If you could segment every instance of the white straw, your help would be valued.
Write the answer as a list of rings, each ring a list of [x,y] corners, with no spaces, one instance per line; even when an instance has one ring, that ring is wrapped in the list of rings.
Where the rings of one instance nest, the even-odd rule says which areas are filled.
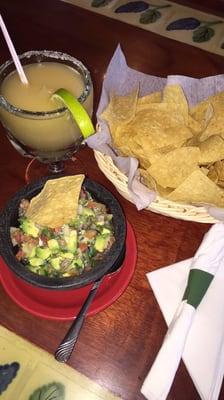
[[[13,44],[9,35],[1,14],[0,15],[0,26],[2,30],[2,32],[4,36],[10,52],[20,78],[23,84],[28,84],[28,81],[25,74]]]

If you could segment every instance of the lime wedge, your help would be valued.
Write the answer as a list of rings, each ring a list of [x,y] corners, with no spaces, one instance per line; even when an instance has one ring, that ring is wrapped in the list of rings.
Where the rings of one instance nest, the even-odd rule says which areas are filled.
[[[91,120],[88,114],[85,109],[77,99],[68,91],[66,89],[60,88],[53,94],[52,98],[54,98],[60,100],[69,111],[79,127],[82,134],[84,138],[86,138],[95,132],[95,130]]]

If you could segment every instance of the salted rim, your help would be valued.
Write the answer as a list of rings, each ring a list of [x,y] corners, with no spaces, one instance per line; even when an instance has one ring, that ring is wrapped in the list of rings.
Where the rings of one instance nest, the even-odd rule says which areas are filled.
[[[30,59],[32,56],[37,58],[36,62],[41,62],[48,58],[64,61],[69,61],[77,70],[82,76],[84,80],[84,89],[83,93],[79,96],[78,100],[80,103],[84,102],[90,93],[92,86],[92,82],[91,78],[90,73],[83,63],[77,59],[65,53],[51,50],[32,50],[19,55],[20,60],[26,59]],[[35,112],[19,108],[14,106],[6,100],[4,96],[0,95],[0,103],[6,111],[10,112],[22,117],[26,116],[31,119],[47,119],[60,117],[63,113],[67,111],[67,107],[61,107],[51,111],[35,111]],[[6,77],[5,70],[9,67],[15,63],[10,59],[3,64],[0,68],[0,77],[4,78]]]

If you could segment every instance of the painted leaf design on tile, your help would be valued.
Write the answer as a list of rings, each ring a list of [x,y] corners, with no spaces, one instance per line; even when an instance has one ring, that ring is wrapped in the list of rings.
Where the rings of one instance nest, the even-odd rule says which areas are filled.
[[[210,40],[214,35],[215,33],[214,29],[211,28],[206,26],[201,26],[203,27],[200,27],[196,30],[194,31],[193,36],[193,41],[199,43],[205,42]]]
[[[122,5],[115,9],[115,13],[136,13],[144,11],[149,8],[149,4],[144,1],[133,1]]]
[[[171,7],[170,3],[169,5],[168,3],[167,5],[155,7],[151,8],[151,5],[150,8],[141,14],[139,21],[142,24],[147,24],[156,22],[162,15],[159,9]]]
[[[215,34],[215,30],[210,26],[215,25],[222,23],[224,22],[222,21],[211,21],[213,22],[208,22],[201,26],[193,32],[193,36],[192,38],[194,42],[201,43],[209,41]]]
[[[178,30],[193,30],[200,26],[201,22],[197,19],[192,17],[187,17],[189,18],[182,18],[174,21],[167,25],[166,29],[167,31]]]
[[[194,31],[192,37],[193,42],[201,43],[209,41],[215,34],[215,31],[211,26],[223,23],[223,21],[208,21],[204,22],[192,17],[190,18],[184,18],[171,22],[166,28],[166,30],[170,31],[175,30],[192,30]]]
[[[29,400],[64,400],[65,398],[65,386],[58,382],[53,382],[51,383],[43,386],[36,389],[33,393],[29,398]]]
[[[13,380],[16,377],[17,373],[18,369],[19,371],[20,366],[18,362],[14,362],[10,364],[0,365],[0,394],[1,396],[2,392],[6,390],[8,386]]]
[[[103,7],[107,5],[112,1],[114,0],[93,0],[91,4],[92,7]]]
[[[142,24],[154,23],[155,22],[161,17],[161,13],[158,10],[154,9],[152,10],[148,10],[145,12],[141,14],[139,21]]]

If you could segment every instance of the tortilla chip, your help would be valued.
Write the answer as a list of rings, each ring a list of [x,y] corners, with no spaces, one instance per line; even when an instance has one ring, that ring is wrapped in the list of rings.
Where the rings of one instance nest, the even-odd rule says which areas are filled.
[[[220,188],[213,182],[198,168],[198,169],[193,172],[182,184],[166,197],[168,199],[172,201],[182,202],[192,204],[210,204],[215,205],[219,207],[224,207],[224,190]]]
[[[155,180],[159,185],[165,188],[177,188],[194,170],[198,169],[198,162],[200,154],[200,150],[195,147],[181,147],[183,148],[176,149],[159,158],[159,160],[150,166],[147,171]]]
[[[158,150],[170,146],[170,148],[177,148],[182,147],[186,140],[192,137],[190,130],[186,127],[180,125],[174,127],[168,128],[164,127],[159,130],[153,129],[147,133],[149,134],[135,136],[133,139],[135,143],[136,143],[142,147],[145,154],[147,156],[154,153]]]
[[[198,147],[200,143],[199,138],[198,140],[198,135],[197,137],[196,135],[192,137],[187,140],[184,144],[184,146],[191,146],[189,147],[193,146],[197,146]]]
[[[188,122],[188,118],[189,110],[188,103],[183,90],[181,86],[179,85],[167,85],[164,90],[163,93],[163,103],[166,103],[170,105],[174,104],[176,105],[178,109],[178,113],[181,114],[184,119],[184,123],[187,124]]]
[[[123,146],[127,147],[130,151],[133,146],[132,143],[132,139],[135,134],[136,136],[136,132],[130,128],[132,127],[128,124],[123,123],[116,127],[116,128],[112,133],[112,137],[114,145],[119,148]]]
[[[111,131],[114,132],[119,125],[123,123],[126,123],[132,120],[135,115],[138,95],[138,89],[134,89],[129,95],[125,96],[121,96],[112,94],[110,101],[107,107],[100,116],[101,118],[106,120],[108,123]]]
[[[147,170],[141,169],[140,168],[140,173],[142,180],[143,184],[144,184],[150,189],[154,191],[163,197],[164,197],[171,193],[173,189],[169,188],[164,188],[157,184],[156,182],[148,172]]]
[[[214,135],[218,135],[222,137],[224,140],[224,119],[223,110],[218,113],[216,113],[209,123],[205,130],[200,134],[200,141],[202,142]]]
[[[188,117],[188,121],[187,125],[191,131],[194,136],[194,137],[198,137],[198,136],[202,131],[204,128],[200,122],[195,119],[189,114]]]
[[[201,166],[200,168],[201,172],[205,174],[207,176],[208,176],[209,170],[208,168]]]
[[[213,135],[220,135],[224,137],[224,125],[223,127],[224,121],[223,111],[224,97],[224,93],[220,92],[210,97],[197,105],[191,109],[191,113],[192,117],[201,122],[202,126],[202,132],[200,136],[200,141],[204,141]]]
[[[183,143],[183,141],[181,141],[174,144],[165,146],[160,148],[156,150],[152,153],[147,155],[149,160],[150,164],[153,164],[158,161],[161,157],[170,152],[171,152],[176,149],[182,147]]]
[[[144,168],[146,171],[150,166],[151,164],[148,157],[145,157],[144,155],[142,156],[138,156],[139,161],[140,165],[140,167]]]
[[[142,97],[138,98],[137,103],[136,112],[146,109],[147,109],[149,104],[156,103],[160,103],[162,100],[162,93],[160,92],[154,92],[150,94]]]
[[[141,120],[143,116],[144,120],[144,125],[147,119],[147,126],[158,130],[158,128],[166,126],[167,127],[173,127],[177,125],[185,125],[185,115],[180,112],[178,104],[161,102],[162,103],[154,103],[148,104],[147,108],[141,110],[136,113],[136,117],[132,124],[137,125]]]
[[[224,92],[218,93],[190,108],[187,99],[181,86],[169,84],[161,92],[157,92],[138,98],[137,90],[126,96],[118,96],[112,95],[110,104],[101,116],[108,121],[114,145],[120,155],[135,157],[139,162],[141,177],[146,186],[155,191],[165,198],[175,201],[194,203],[207,203],[219,206],[223,204],[224,170],[224,114],[223,110],[224,98]]]
[[[220,161],[218,161],[214,163],[214,164],[209,167],[208,177],[214,182],[220,186],[224,187],[224,160]]]
[[[212,105],[214,112],[214,113],[220,110],[221,107],[222,109],[222,105],[224,101],[224,92],[222,91],[223,92],[218,92],[211,96],[207,99],[198,104],[200,104],[201,105],[210,103]]]
[[[141,169],[139,170],[140,174],[141,178],[142,178],[142,182],[150,189],[154,191],[157,191],[157,186],[155,181],[152,177],[147,171],[148,170]]]
[[[27,217],[37,224],[51,228],[55,228],[67,223],[76,217],[77,213],[79,196],[82,184],[85,177],[84,175],[76,175],[72,176],[68,176],[56,179],[48,180],[39,194],[32,198],[26,214]]]
[[[224,141],[221,136],[213,135],[208,138],[208,139],[204,141],[199,144],[199,148],[201,152],[199,162],[201,164],[205,164],[213,163],[220,160],[224,159]]]
[[[199,123],[201,131],[205,129],[212,118],[214,114],[214,109],[209,99],[206,100],[199,103],[195,106],[190,109],[190,114],[191,118]]]
[[[215,183],[217,184],[219,179],[218,174],[218,172],[214,166],[213,164],[209,169],[207,176]]]
[[[137,105],[137,106],[142,105],[154,103],[158,103],[162,101],[162,93],[159,91],[155,92],[153,92],[149,94],[138,98]]]

